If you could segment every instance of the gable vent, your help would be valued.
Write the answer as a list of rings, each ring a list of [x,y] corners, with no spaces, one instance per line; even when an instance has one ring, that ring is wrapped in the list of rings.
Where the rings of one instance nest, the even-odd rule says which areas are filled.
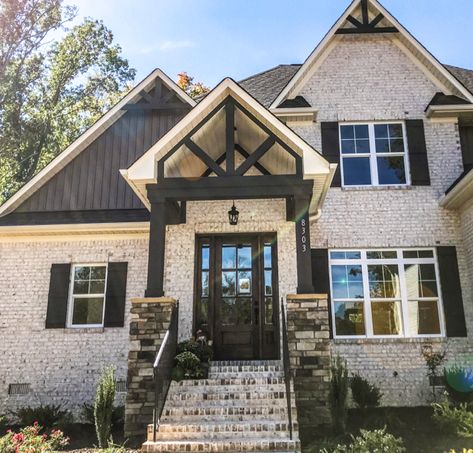
[[[117,380],[116,383],[116,392],[119,393],[123,393],[127,392],[127,381],[125,380]]]
[[[12,384],[9,384],[8,390],[8,394],[11,395],[24,395],[29,394],[31,390],[30,385],[29,383],[16,383]]]

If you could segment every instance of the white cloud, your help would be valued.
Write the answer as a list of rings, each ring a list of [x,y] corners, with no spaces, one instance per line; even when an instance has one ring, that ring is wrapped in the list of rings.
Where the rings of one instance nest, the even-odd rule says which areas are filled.
[[[196,47],[197,44],[195,42],[188,40],[168,40],[156,45],[142,48],[140,50],[140,54],[148,54],[153,53],[157,51],[169,51],[179,49]]]

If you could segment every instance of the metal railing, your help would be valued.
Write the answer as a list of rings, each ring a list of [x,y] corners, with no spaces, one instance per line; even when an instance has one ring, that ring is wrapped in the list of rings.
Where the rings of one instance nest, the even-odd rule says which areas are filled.
[[[156,442],[156,434],[159,424],[159,420],[161,416],[164,406],[171,381],[171,375],[177,347],[178,319],[178,304],[172,310],[169,328],[168,329],[157,353],[153,366],[154,383],[155,397],[153,415],[153,441]]]
[[[288,419],[290,439],[293,439],[292,409],[291,398],[291,379],[292,375],[290,365],[287,327],[286,308],[284,304],[284,300],[285,299],[281,298],[281,327],[282,349],[282,354],[284,374],[285,383],[286,391],[286,398],[288,414]]]

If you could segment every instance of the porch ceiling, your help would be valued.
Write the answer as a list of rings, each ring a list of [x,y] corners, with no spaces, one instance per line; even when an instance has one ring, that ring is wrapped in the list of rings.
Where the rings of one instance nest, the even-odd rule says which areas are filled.
[[[160,184],[158,173],[158,161],[162,160],[164,178],[183,178],[192,179],[214,176],[219,167],[225,170],[228,141],[227,132],[228,128],[225,105],[226,100],[230,97],[235,106],[232,142],[235,150],[235,170],[245,168],[244,175],[294,175],[297,171],[297,160],[302,158],[303,179],[314,179],[314,192],[310,210],[313,214],[320,208],[333,176],[336,166],[327,162],[321,155],[249,95],[231,79],[225,79],[179,123],[128,169],[120,171],[124,177],[144,203],[149,207],[146,184]],[[244,161],[266,144],[266,150],[250,168],[240,167]],[[211,169],[195,149],[195,145],[219,166]]]

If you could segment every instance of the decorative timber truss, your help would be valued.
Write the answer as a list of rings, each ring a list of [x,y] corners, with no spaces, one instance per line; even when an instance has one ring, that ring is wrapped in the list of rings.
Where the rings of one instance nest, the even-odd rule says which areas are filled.
[[[148,278],[146,297],[159,297],[165,295],[163,286],[166,225],[186,224],[186,205],[187,201],[255,199],[286,199],[286,220],[295,222],[298,278],[298,293],[313,293],[310,255],[309,208],[313,193],[314,180],[304,179],[302,155],[293,149],[278,135],[233,97],[228,95],[221,101],[196,125],[192,125],[157,162],[157,183],[146,185],[147,197],[151,206]]]
[[[361,0],[361,21],[352,15],[347,16],[347,21],[354,26],[353,27],[341,28],[336,31],[336,34],[351,34],[374,33],[395,33],[399,31],[395,26],[384,26],[381,24],[385,16],[381,13],[377,14],[374,18],[370,20],[369,15],[368,0]]]
[[[142,99],[140,102],[134,103],[128,103],[122,107],[122,110],[186,110],[190,110],[191,106],[187,103],[182,101],[176,94],[175,90],[169,89],[166,86],[159,77],[157,77],[153,88],[148,92],[142,89],[139,93]]]

